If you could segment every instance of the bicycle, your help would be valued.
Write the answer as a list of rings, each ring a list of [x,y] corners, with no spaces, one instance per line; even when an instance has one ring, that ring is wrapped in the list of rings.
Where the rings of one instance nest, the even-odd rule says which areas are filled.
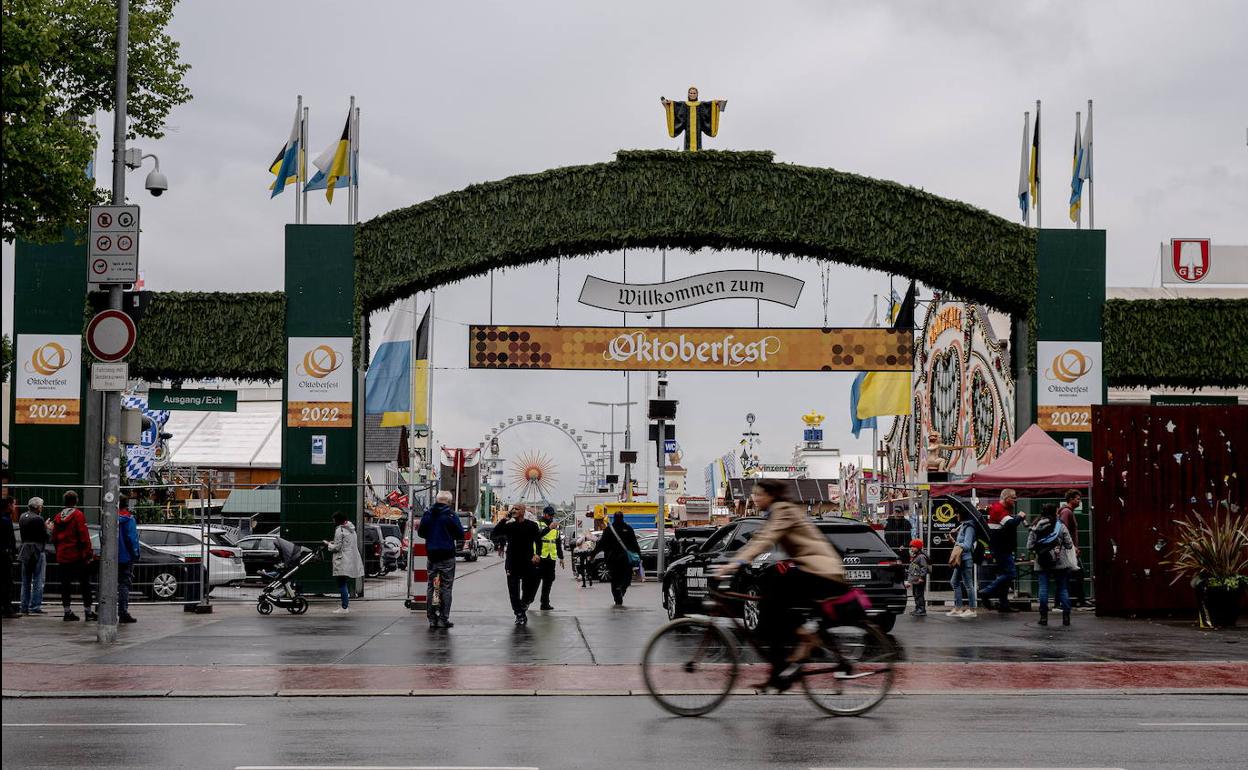
[[[761,656],[766,657],[761,641],[736,615],[725,612],[728,601],[758,601],[758,596],[719,590],[712,584],[707,603],[710,614],[677,619],[658,629],[646,645],[641,662],[644,682],[652,698],[665,710],[679,716],[703,716],[721,705],[731,692],[741,670],[740,640],[744,640]],[[832,626],[821,620],[816,631],[816,646],[804,659],[799,681],[807,698],[820,710],[832,716],[855,716],[867,713],[883,701],[893,686],[898,650],[895,643],[866,618]],[[808,620],[812,613],[804,607]]]

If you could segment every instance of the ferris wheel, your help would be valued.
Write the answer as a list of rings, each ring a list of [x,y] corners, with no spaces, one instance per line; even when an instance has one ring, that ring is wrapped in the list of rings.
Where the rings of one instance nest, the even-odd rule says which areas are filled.
[[[484,451],[497,446],[498,437],[510,429],[522,425],[540,425],[555,429],[564,435],[573,444],[580,456],[581,468],[581,490],[586,493],[597,490],[599,474],[598,463],[592,455],[587,441],[567,421],[548,415],[527,413],[514,416],[501,421],[486,434],[480,445],[483,451],[483,457],[489,458]],[[552,462],[551,467],[553,472],[554,467]]]
[[[554,487],[557,476],[555,463],[543,453],[531,451],[523,454],[516,460],[512,462],[511,473],[511,487],[517,491],[520,502],[539,502],[547,500]]]

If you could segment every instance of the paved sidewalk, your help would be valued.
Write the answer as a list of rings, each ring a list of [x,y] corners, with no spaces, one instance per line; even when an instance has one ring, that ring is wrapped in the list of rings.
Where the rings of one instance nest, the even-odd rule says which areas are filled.
[[[656,584],[634,585],[623,608],[613,607],[606,586],[580,590],[565,571],[556,583],[553,612],[532,611],[528,627],[516,628],[508,610],[502,569],[496,561],[461,566],[450,630],[430,630],[422,613],[411,613],[398,601],[354,602],[350,616],[330,615],[331,602],[316,602],[306,616],[259,615],[250,603],[221,602],[212,615],[190,615],[175,607],[137,607],[138,624],[121,626],[121,643],[106,649],[95,643],[93,624],[63,622],[56,615],[3,621],[3,675],[5,696],[48,694],[295,694],[548,693],[629,694],[641,688],[637,663],[647,638],[666,621]],[[1108,619],[1077,611],[1072,627],[1038,627],[1033,612],[962,619],[934,613],[924,618],[901,617],[894,632],[907,658],[898,685],[903,691],[928,692],[957,687],[983,691],[1157,689],[1238,690],[1248,688],[1248,628],[1201,632],[1191,622]],[[745,671],[741,682],[761,681],[763,675]]]

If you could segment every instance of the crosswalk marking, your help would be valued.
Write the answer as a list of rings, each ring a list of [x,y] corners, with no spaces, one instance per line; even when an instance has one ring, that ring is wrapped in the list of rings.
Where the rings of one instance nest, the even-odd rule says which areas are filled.
[[[536,767],[504,766],[401,766],[351,765],[312,765],[282,766],[267,765],[263,766],[236,766],[234,770],[541,770]]]
[[[1151,722],[1145,723],[1141,722],[1138,726],[1159,727],[1248,727],[1248,722]]]

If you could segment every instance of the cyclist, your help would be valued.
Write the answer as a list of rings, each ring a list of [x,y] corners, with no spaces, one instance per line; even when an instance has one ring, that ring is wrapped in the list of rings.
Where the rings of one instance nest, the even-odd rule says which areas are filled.
[[[719,567],[716,576],[726,577],[778,544],[789,556],[791,564],[781,563],[764,572],[764,581],[760,588],[760,630],[768,649],[771,673],[764,686],[783,691],[789,688],[801,673],[801,662],[813,647],[814,637],[800,628],[805,614],[799,610],[808,607],[818,608],[822,600],[843,595],[852,588],[846,581],[842,559],[801,508],[788,501],[786,480],[779,479],[761,479],[756,482],[751,495],[755,508],[766,515],[766,523],[733,557],[732,561]],[[799,635],[801,643],[792,654],[787,654],[787,647]]]

